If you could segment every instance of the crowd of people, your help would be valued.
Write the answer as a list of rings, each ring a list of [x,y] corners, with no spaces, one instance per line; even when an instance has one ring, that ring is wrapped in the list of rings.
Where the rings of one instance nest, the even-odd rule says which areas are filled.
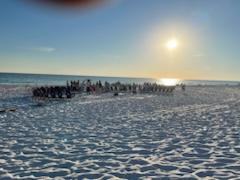
[[[134,84],[117,82],[115,83],[110,83],[106,81],[103,84],[100,80],[94,83],[93,83],[89,80],[86,81],[81,83],[78,81],[72,81],[70,82],[70,86],[71,90],[78,90],[82,92],[87,92],[88,94],[114,92],[118,92],[137,93],[147,93],[154,92],[167,93],[171,93],[175,90],[176,86],[168,86],[160,85],[156,83],[148,83],[140,84],[132,83]],[[69,85],[69,82],[67,82],[67,85]]]
[[[129,84],[119,82],[113,83],[106,82],[102,83],[100,80],[94,83],[93,84],[91,80],[86,80],[82,82],[78,81],[67,81],[67,82],[66,86],[58,86],[42,87],[34,88],[33,91],[33,96],[35,97],[56,98],[71,98],[73,97],[75,93],[79,93],[96,94],[112,92],[115,95],[119,95],[117,94],[121,92],[124,93],[131,93],[135,94],[140,93],[163,93],[168,94],[173,93],[174,89],[175,91],[176,86],[168,86],[160,85],[156,83],[133,84],[127,83]],[[181,87],[184,92],[185,90],[185,85],[181,83]]]
[[[43,86],[41,87],[33,88],[32,93],[33,93],[33,97],[42,98],[65,98],[63,97],[69,98],[69,99],[73,97],[73,94],[69,86],[63,87],[65,86],[54,86],[46,87],[48,86],[44,87]]]

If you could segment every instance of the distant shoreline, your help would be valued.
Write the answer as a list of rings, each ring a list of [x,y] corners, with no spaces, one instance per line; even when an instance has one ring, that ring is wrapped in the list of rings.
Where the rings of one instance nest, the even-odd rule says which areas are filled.
[[[155,80],[154,78],[142,77],[135,77],[119,76],[113,76],[97,75],[78,75],[62,74],[46,74],[42,73],[44,74],[38,73],[23,73],[7,72],[0,72],[0,74],[14,74],[19,75],[17,74],[24,75],[39,75],[54,76],[62,76],[77,77],[88,77],[97,78],[95,77],[104,78],[123,78],[130,79],[128,78],[133,79],[150,79]]]
[[[13,75],[25,75],[42,76],[48,76],[69,77],[85,77],[90,79],[93,78],[104,78],[125,79],[133,79],[140,80],[138,79],[145,80],[155,81],[158,80],[154,78],[142,77],[135,77],[119,76],[115,76],[93,75],[78,75],[60,74],[51,74],[31,73],[27,73],[9,72],[0,72],[0,76],[2,74],[8,75],[6,74]],[[228,82],[229,83],[240,83],[240,80],[214,80],[208,79],[210,80],[198,79],[178,79],[181,81],[196,81],[204,83],[212,82],[221,83],[221,84],[224,83]]]
[[[52,76],[60,76],[77,77],[82,77],[103,78],[116,78],[133,79],[141,79],[152,80],[156,80],[156,78],[144,77],[135,77],[119,76],[113,76],[97,75],[78,75],[62,74],[52,74],[36,73],[26,73],[10,72],[0,72],[0,75],[3,74],[27,75],[35,75]],[[240,83],[240,80],[224,80],[208,79],[181,79],[179,80],[186,81],[192,81],[209,82],[227,82],[236,83]]]

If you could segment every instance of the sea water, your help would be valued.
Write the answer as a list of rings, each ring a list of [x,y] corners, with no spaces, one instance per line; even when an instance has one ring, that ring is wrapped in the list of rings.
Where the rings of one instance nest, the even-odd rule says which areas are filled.
[[[148,78],[136,78],[118,77],[114,77],[92,76],[80,76],[74,75],[76,76],[70,75],[58,75],[36,74],[28,74],[8,73],[0,73],[0,85],[53,85],[65,85],[67,81],[78,81],[76,80],[83,81],[89,79],[95,82],[99,80],[103,82],[107,81],[111,83],[119,81],[123,83],[140,83],[149,82],[153,83],[154,82],[158,82],[158,79]],[[179,83],[183,83],[189,85],[239,85],[240,83],[240,82],[234,81],[217,81],[195,80],[180,80]]]

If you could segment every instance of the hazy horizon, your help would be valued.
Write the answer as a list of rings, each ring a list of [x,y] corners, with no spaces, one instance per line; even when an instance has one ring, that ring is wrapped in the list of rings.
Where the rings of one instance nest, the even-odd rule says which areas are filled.
[[[88,76],[152,78],[173,78],[189,80],[207,80],[240,81],[240,73],[238,69],[240,66],[239,39],[240,26],[238,20],[240,13],[238,9],[240,2],[236,0],[227,1],[221,0],[204,1],[172,0],[168,1],[140,0],[111,0],[107,3],[100,6],[84,10],[71,9],[61,10],[57,8],[45,7],[26,3],[26,1],[17,1],[1,0],[0,5],[0,18],[1,22],[0,37],[0,72],[46,74]]]
[[[12,74],[29,75],[38,75],[55,76],[64,76],[87,77],[92,77],[97,78],[95,77],[104,78],[115,78],[138,79],[150,79],[154,80],[169,79],[167,78],[159,78],[145,77],[141,77],[123,76],[115,76],[99,75],[95,75],[77,74],[56,74],[34,73],[30,73],[12,72],[0,72],[0,74]],[[240,82],[240,80],[227,80],[222,79],[218,80],[214,79],[184,79],[172,78],[168,78],[171,79],[175,79],[181,81],[210,81],[215,82],[213,81],[220,82],[236,82],[236,83]]]

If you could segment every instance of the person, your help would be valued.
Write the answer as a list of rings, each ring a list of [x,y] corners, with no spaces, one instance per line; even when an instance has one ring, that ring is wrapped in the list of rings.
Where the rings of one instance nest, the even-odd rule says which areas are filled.
[[[51,98],[56,98],[56,92],[55,88],[51,86],[50,89],[50,94]]]
[[[92,80],[88,79],[86,85],[86,90],[87,94],[90,94],[91,92],[91,81]]]
[[[181,85],[182,91],[185,91],[186,89],[186,85],[184,84]]]
[[[40,88],[35,88],[32,90],[33,96],[34,97],[39,97],[40,96],[39,89]]]
[[[100,88],[101,90],[103,86],[101,81],[99,79],[99,83],[98,83]]]
[[[62,90],[63,92],[62,87],[58,87],[57,90],[58,98],[61,98],[59,99],[63,98],[63,94]]]
[[[49,94],[49,89],[48,91],[49,88],[48,87],[44,87],[45,91],[44,96],[46,98],[48,98]]]
[[[77,84],[77,91],[81,90],[80,89],[80,81],[78,79]]]
[[[68,99],[72,98],[71,90],[72,89],[68,86],[65,91],[66,95],[66,96]]]

